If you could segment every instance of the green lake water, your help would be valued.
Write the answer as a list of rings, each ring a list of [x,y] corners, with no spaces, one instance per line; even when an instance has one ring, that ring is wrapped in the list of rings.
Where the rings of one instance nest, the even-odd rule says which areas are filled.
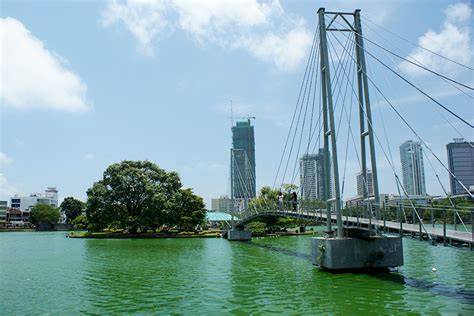
[[[250,242],[229,242],[224,239],[95,240],[91,239],[68,239],[63,232],[0,233],[0,315],[41,314],[59,315],[80,314],[199,314],[210,315],[233,314],[343,314],[347,315],[416,314],[457,314],[474,315],[474,251],[432,245],[404,237],[405,265],[396,272],[370,275],[364,274],[342,273],[335,274],[319,270],[310,263],[310,236],[268,238],[255,238]],[[437,272],[431,272],[432,267],[436,267]]]

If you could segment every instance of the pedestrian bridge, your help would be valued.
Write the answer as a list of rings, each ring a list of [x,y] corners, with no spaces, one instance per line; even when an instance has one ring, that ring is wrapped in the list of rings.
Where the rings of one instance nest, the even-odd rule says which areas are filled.
[[[442,223],[436,222],[436,213],[433,209],[432,220],[420,221],[416,218],[412,218],[413,222],[408,222],[394,220],[393,211],[382,211],[382,219],[376,220],[376,219],[364,217],[363,212],[357,212],[353,210],[344,212],[343,220],[345,228],[360,228],[383,234],[388,233],[396,233],[402,236],[409,236],[423,240],[431,241],[434,244],[439,244],[466,247],[474,251],[474,222],[467,226],[463,223],[455,224],[448,224],[447,219],[457,215],[451,210],[452,214],[446,214]],[[234,227],[243,228],[250,223],[256,221],[266,216],[277,216],[298,219],[323,223],[327,223],[327,211],[322,209],[306,210],[299,210],[295,211],[290,207],[280,210],[276,208],[265,210],[247,210],[241,213],[239,218],[234,221]],[[331,223],[336,223],[336,213],[331,213]],[[442,212],[449,213],[445,210],[441,210]]]

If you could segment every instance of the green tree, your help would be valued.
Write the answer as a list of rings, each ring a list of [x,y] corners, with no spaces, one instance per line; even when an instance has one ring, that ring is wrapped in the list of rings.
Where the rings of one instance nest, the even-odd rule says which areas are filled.
[[[36,204],[32,209],[30,215],[30,222],[34,224],[34,225],[38,225],[41,221],[46,221],[52,224],[54,224],[58,222],[60,217],[60,213],[59,209],[49,205],[45,204]]]
[[[66,213],[68,223],[70,223],[76,218],[81,215],[85,208],[85,203],[72,197],[66,197],[60,206],[61,211]]]
[[[136,233],[139,229],[144,232],[147,228],[158,226],[163,220],[163,212],[167,209],[173,209],[169,202],[182,186],[177,172],[167,172],[150,161],[121,161],[123,162],[110,165],[103,174],[103,179],[97,182],[87,192],[88,198],[86,210],[87,218],[92,228],[100,230],[108,226],[127,229],[132,233]]]
[[[202,198],[194,194],[191,189],[180,189],[173,197],[170,207],[169,219],[169,223],[173,225],[177,225],[181,229],[188,230],[192,230],[196,225],[203,224],[205,217],[206,213],[204,208],[205,206]]]
[[[88,221],[86,215],[80,214],[82,215],[77,216],[71,223],[74,227],[76,229],[86,229],[88,226]]]

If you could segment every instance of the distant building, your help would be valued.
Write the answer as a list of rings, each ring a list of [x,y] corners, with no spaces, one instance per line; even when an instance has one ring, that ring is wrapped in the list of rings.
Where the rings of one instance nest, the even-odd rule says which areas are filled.
[[[403,143],[400,147],[400,154],[402,170],[403,185],[408,195],[426,195],[425,175],[424,171],[423,154],[421,143],[409,140]]]
[[[221,196],[220,198],[214,199],[211,200],[211,207],[212,211],[219,212],[229,212],[232,210],[231,205],[231,199],[227,196]]]
[[[233,155],[232,164],[234,197],[238,199],[247,199],[256,197],[256,178],[255,149],[254,126],[252,126],[249,119],[246,121],[236,122],[236,125],[232,127],[232,131]]]
[[[362,196],[364,195],[364,187],[366,186],[368,190],[367,191],[368,196],[374,196],[373,179],[373,175],[371,170],[367,168],[366,172],[367,184],[365,183],[364,178],[361,172],[357,174],[357,195]]]
[[[467,194],[466,190],[461,186],[460,182],[468,189],[472,186],[474,186],[474,142],[468,142],[463,139],[454,139],[454,142],[448,143],[446,147],[447,147],[448,164],[450,172],[456,177],[458,181],[449,173],[451,194],[454,195]]]
[[[21,197],[17,195],[11,197],[10,206],[14,209],[18,209],[24,212],[30,211],[32,207],[38,204],[45,204],[50,205],[54,207],[58,207],[58,190],[54,187],[48,187],[45,193],[34,193],[29,196],[25,196]]]
[[[300,183],[301,197],[304,199],[317,199],[324,200],[326,191],[324,177],[325,173],[324,154],[324,149],[319,149],[318,154],[305,154],[300,159]],[[329,183],[330,184],[329,191],[329,197],[332,197],[332,170],[331,168]]]
[[[7,201],[0,201],[0,227],[4,227],[6,226],[7,208]]]
[[[24,224],[29,222],[30,219],[30,215],[31,211],[29,210],[23,211],[17,208],[9,208],[7,211],[6,218],[7,226],[19,227],[23,227]]]

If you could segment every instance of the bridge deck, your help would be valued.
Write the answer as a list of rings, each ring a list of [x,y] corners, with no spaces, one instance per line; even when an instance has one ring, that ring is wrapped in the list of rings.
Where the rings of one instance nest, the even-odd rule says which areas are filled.
[[[417,234],[422,238],[428,234],[434,240],[441,240],[452,244],[454,242],[468,244],[471,250],[473,249],[474,241],[474,232],[467,232],[450,230],[446,229],[446,234],[444,234],[443,228],[432,227],[431,225],[425,225],[420,230],[420,223],[414,224],[402,223],[402,229],[404,233]],[[321,212],[304,212],[271,210],[257,212],[238,222],[237,225],[244,225],[256,218],[267,215],[275,215],[306,219],[326,220],[327,215],[325,211]],[[343,220],[346,226],[357,226],[355,225],[365,226],[369,226],[369,219],[365,218],[359,218],[351,216],[343,216]],[[377,225],[391,231],[400,231],[400,222],[386,221],[384,226],[384,220],[378,220],[372,219],[372,225]],[[331,218],[332,221],[336,221],[336,215],[332,213]]]

